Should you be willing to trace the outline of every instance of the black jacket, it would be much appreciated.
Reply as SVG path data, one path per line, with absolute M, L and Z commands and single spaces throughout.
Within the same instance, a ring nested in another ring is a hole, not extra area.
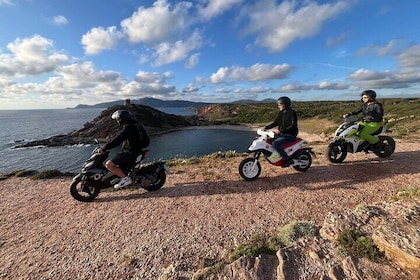
M 363 103 L 361 107 L 357 110 L 353 112 L 348 113 L 349 117 L 351 115 L 356 115 L 360 113 L 362 113 L 363 117 L 363 120 L 367 122 L 382 122 L 383 118 L 384 112 L 382 104 L 378 102 L 373 102 L 375 103 Z
M 276 127 L 277 127 L 281 134 L 287 134 L 291 135 L 296 136 L 298 135 L 297 116 L 295 111 L 290 108 L 279 112 L 278 116 L 276 118 L 273 122 L 265 127 L 265 129 L 270 129 Z
M 140 154 L 142 151 L 142 147 L 148 146 L 144 143 L 147 141 L 148 137 L 146 132 L 143 126 L 134 121 L 125 125 L 116 137 L 106 144 L 103 148 L 105 150 L 109 150 L 116 147 L 122 143 L 121 151 L 125 152 L 136 153 Z

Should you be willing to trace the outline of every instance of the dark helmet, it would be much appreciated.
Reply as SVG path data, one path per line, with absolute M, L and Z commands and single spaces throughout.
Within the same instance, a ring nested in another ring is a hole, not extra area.
M 369 96 L 370 99 L 375 99 L 376 97 L 376 92 L 372 90 L 366 90 L 362 92 L 361 95 L 361 96 L 365 95 Z
M 113 113 L 111 118 L 117 121 L 119 125 L 122 125 L 128 123 L 129 121 L 133 119 L 133 118 L 130 112 L 126 110 L 118 110 Z
M 286 108 L 287 109 L 291 107 L 291 102 L 290 98 L 289 98 L 285 96 L 278 98 L 277 101 L 278 105 L 280 103 L 284 105 Z

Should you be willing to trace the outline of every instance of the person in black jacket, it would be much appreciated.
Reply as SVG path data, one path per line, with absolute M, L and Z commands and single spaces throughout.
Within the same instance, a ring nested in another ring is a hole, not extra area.
M 363 103 L 359 109 L 353 112 L 343 115 L 344 119 L 345 118 L 352 115 L 356 115 L 362 112 L 362 117 L 363 119 L 361 123 L 363 125 L 363 129 L 360 131 L 359 136 L 373 145 L 374 148 L 379 149 L 382 144 L 378 136 L 370 135 L 377 131 L 382 125 L 383 118 L 384 112 L 382 104 L 376 100 L 376 92 L 372 90 L 366 90 L 361 93 L 362 100 Z
M 294 162 L 287 154 L 281 146 L 282 145 L 291 142 L 296 139 L 298 132 L 297 116 L 295 111 L 291 107 L 291 101 L 289 97 L 283 96 L 278 99 L 277 101 L 279 112 L 275 120 L 270 124 L 265 127 L 265 129 L 270 129 L 276 127 L 278 131 L 275 131 L 276 135 L 276 139 L 272 143 L 277 152 L 285 159 L 285 163 L 281 166 L 285 167 L 288 166 Z
M 142 125 L 138 124 L 129 111 L 125 110 L 118 110 L 113 113 L 112 118 L 117 121 L 119 125 L 123 127 L 117 136 L 109 142 L 104 145 L 99 151 L 100 152 L 114 148 L 122 144 L 120 152 L 113 158 L 107 161 L 106 164 L 107 169 L 122 179 L 118 183 L 113 186 L 116 190 L 127 186 L 132 183 L 132 179 L 124 173 L 120 166 L 128 166 L 134 164 L 138 156 L 142 153 L 142 149 L 148 145 L 149 139 L 147 133 Z

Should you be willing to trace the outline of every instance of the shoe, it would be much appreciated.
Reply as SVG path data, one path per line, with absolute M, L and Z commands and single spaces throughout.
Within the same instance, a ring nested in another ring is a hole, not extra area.
M 284 168 L 286 167 L 290 167 L 289 166 L 294 164 L 294 160 L 291 158 L 289 158 L 280 166 Z
M 118 183 L 114 185 L 114 189 L 120 189 L 125 187 L 131 184 L 132 184 L 132 180 L 129 176 L 125 176 L 127 177 L 122 178 Z

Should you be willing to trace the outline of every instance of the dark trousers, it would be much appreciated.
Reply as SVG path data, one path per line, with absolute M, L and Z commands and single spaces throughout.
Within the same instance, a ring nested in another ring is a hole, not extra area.
M 274 140 L 272 144 L 273 146 L 280 155 L 285 159 L 286 159 L 289 157 L 285 151 L 281 146 L 282 145 L 293 141 L 297 138 L 295 136 L 286 134 L 281 134 Z

